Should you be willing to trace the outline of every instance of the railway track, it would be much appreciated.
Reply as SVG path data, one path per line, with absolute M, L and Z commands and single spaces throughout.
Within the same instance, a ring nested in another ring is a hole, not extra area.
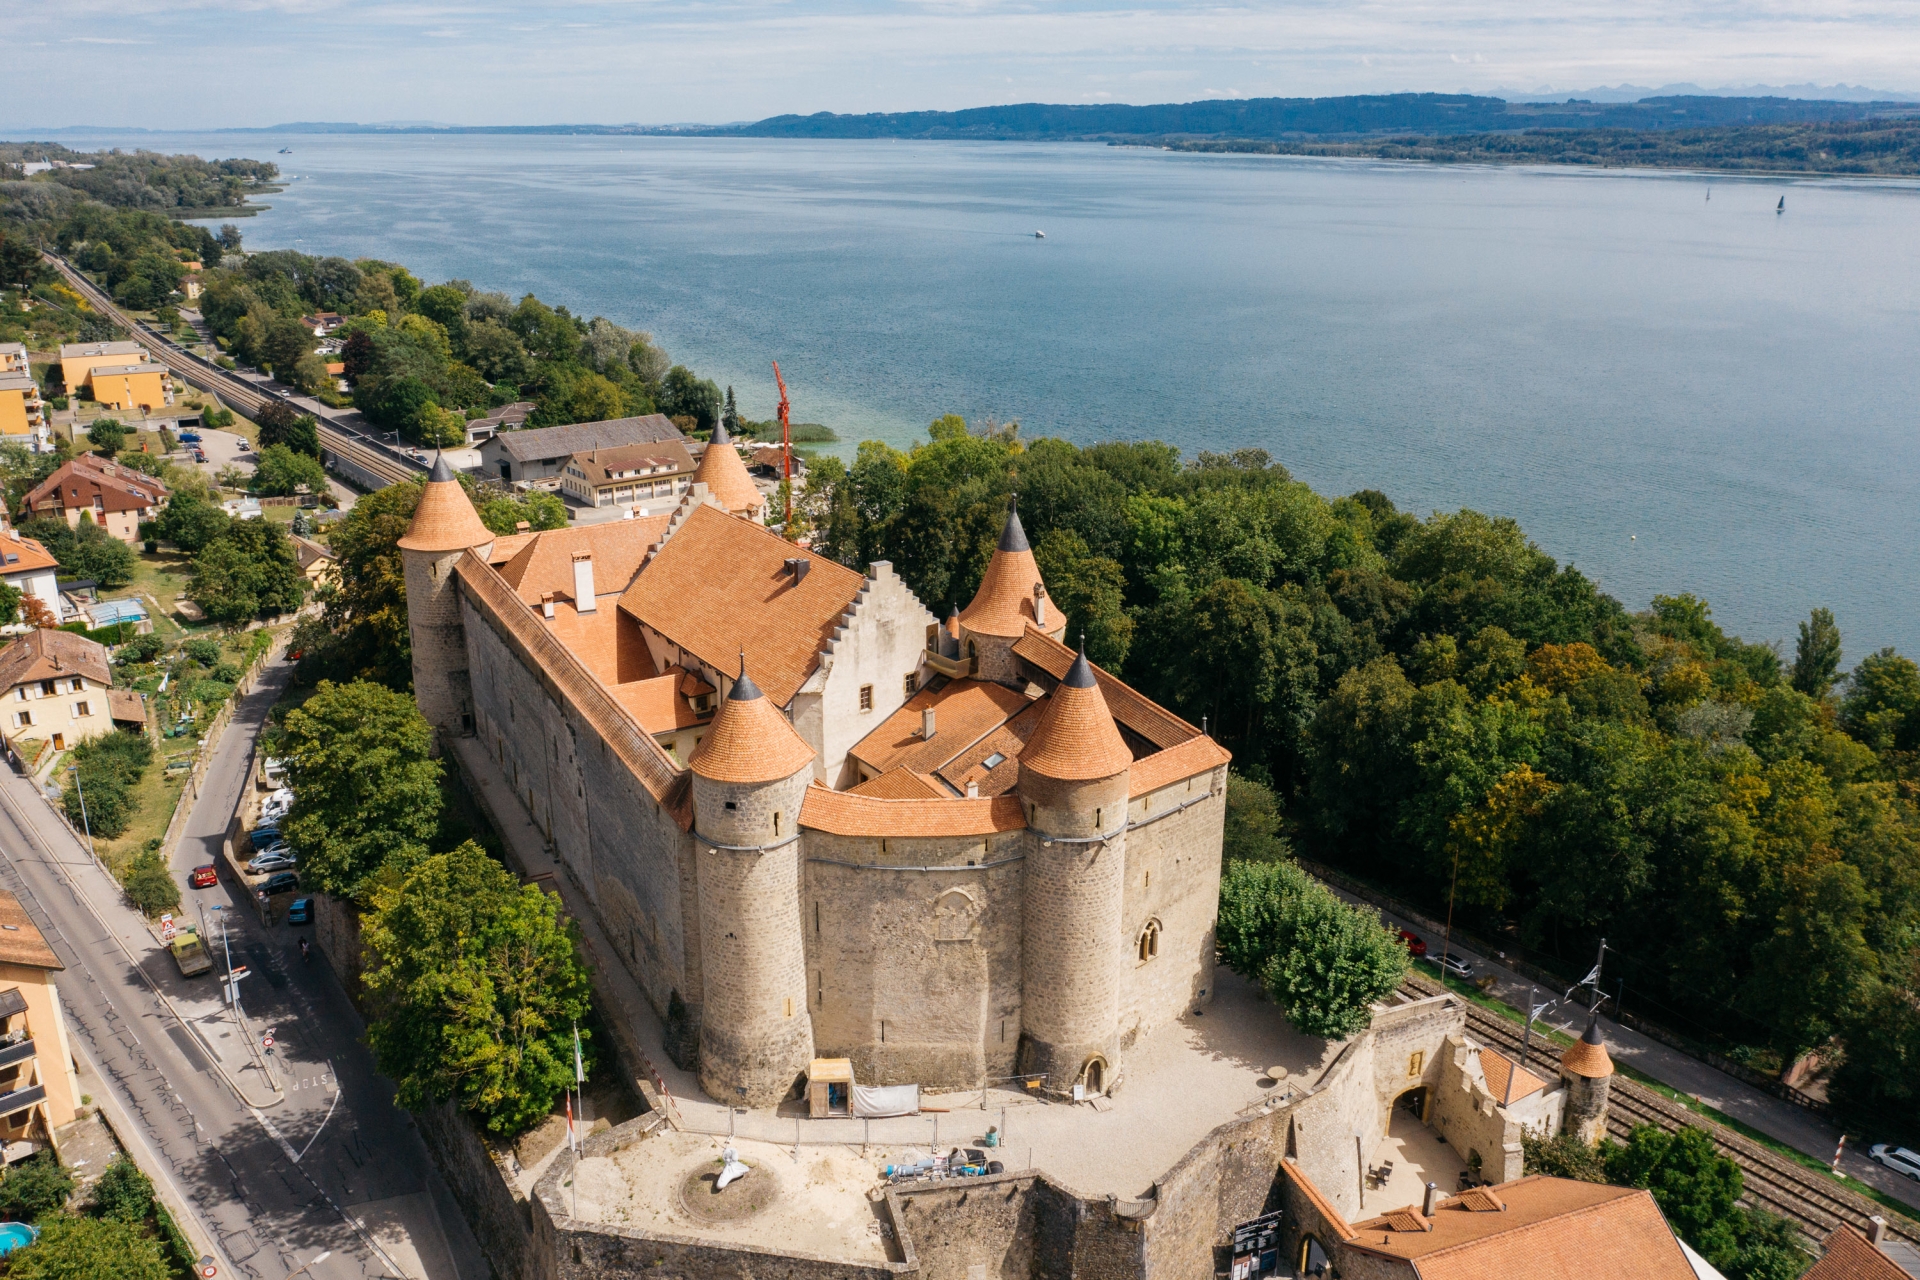
M 213 395 L 252 419 L 264 406 L 279 398 L 224 370 L 121 311 L 107 294 L 58 256 L 49 254 L 44 257 L 99 312 L 108 316 L 131 333 L 135 333 L 173 373 L 186 382 Z M 316 415 L 323 454 L 330 454 L 387 484 L 411 480 L 427 470 L 422 464 Z
M 1831 1177 L 1799 1165 L 1752 1140 L 1619 1074 L 1611 1080 L 1608 1126 L 1610 1136 L 1624 1141 L 1638 1125 L 1652 1125 L 1673 1133 L 1686 1125 L 1706 1132 L 1722 1155 L 1734 1161 L 1743 1172 L 1744 1198 L 1750 1205 L 1782 1215 L 1818 1242 L 1843 1222 L 1865 1231 L 1871 1216 L 1885 1217 L 1889 1232 L 1920 1245 L 1920 1224 L 1846 1188 Z M 1468 1004 L 1467 1031 L 1480 1042 L 1514 1055 L 1522 1049 L 1523 1031 L 1509 1021 L 1474 1004 Z M 1402 990 L 1413 999 L 1442 994 L 1441 985 L 1417 974 L 1408 979 Z M 1535 1060 L 1551 1047 L 1535 1038 Z

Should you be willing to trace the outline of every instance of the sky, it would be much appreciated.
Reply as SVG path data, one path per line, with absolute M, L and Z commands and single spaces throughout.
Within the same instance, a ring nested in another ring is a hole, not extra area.
M 428 0 L 65 0 L 56 5 L 24 5 L 7 21 L 8 73 L 0 79 L 0 137 L 22 137 L 35 126 L 255 127 L 290 121 L 404 121 L 481 125 L 557 122 L 726 123 L 788 112 L 947 109 L 1023 101 L 1151 103 L 1225 97 L 1302 96 L 1399 91 L 1568 93 L 1605 85 L 1847 84 L 1920 91 L 1920 0 L 1268 0 L 1231 4 L 1154 0 L 636 0 L 439 3 Z

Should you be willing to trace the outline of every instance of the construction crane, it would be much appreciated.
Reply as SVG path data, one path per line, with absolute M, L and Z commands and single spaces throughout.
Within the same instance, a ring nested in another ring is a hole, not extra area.
M 772 365 L 780 393 L 778 416 L 782 431 L 783 475 L 786 497 L 783 521 L 785 526 L 791 526 L 792 470 L 790 408 L 788 393 L 777 362 L 773 360 Z

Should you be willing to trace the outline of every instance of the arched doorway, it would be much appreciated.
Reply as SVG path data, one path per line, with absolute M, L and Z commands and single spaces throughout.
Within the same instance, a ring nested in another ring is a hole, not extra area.
M 1105 1059 L 1098 1054 L 1087 1060 L 1082 1070 L 1080 1082 L 1086 1097 L 1098 1096 L 1104 1092 L 1109 1067 Z
M 1428 1088 L 1423 1085 L 1405 1091 L 1396 1098 L 1394 1105 L 1395 1110 L 1403 1110 L 1410 1114 L 1413 1119 L 1425 1124 L 1429 1093 Z
M 1302 1237 L 1298 1253 L 1297 1270 L 1301 1276 L 1326 1276 L 1330 1269 L 1330 1260 L 1326 1252 L 1315 1236 L 1309 1234 Z

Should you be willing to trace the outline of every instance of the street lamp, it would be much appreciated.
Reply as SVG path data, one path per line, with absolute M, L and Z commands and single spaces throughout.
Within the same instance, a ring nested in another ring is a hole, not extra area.
M 90 820 L 87 813 L 84 796 L 84 789 L 80 779 L 78 765 L 69 764 L 67 771 L 72 777 L 79 797 L 83 818 L 83 827 L 86 833 L 90 855 L 98 860 L 90 830 Z

